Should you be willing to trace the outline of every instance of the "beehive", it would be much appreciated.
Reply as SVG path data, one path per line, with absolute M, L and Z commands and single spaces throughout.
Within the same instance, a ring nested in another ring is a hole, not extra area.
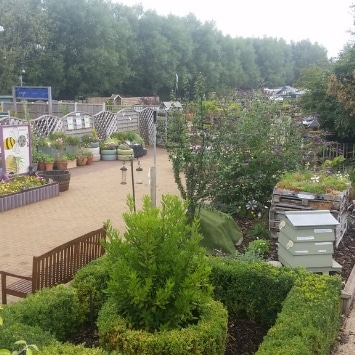
M 328 210 L 311 210 L 307 211 L 287 211 L 282 214 L 279 225 L 278 242 L 279 242 L 278 253 L 279 260 L 283 265 L 287 265 L 294 268 L 300 266 L 305 268 L 310 271 L 327 273 L 330 271 L 337 271 L 341 270 L 341 266 L 333 260 L 335 234 L 336 226 L 340 224 Z

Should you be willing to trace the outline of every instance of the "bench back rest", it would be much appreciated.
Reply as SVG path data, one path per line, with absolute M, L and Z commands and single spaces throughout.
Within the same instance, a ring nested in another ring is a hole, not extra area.
M 38 257 L 33 257 L 32 282 L 32 293 L 45 287 L 50 287 L 71 281 L 76 271 L 86 265 L 91 261 L 96 259 L 104 254 L 104 249 L 101 243 L 102 239 L 106 240 L 106 231 L 103 228 L 93 231 L 59 246 Z

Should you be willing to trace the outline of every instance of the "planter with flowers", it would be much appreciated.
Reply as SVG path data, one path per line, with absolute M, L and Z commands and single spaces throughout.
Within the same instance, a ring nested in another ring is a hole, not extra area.
M 100 150 L 101 160 L 106 161 L 118 160 L 117 159 L 117 143 L 113 141 L 109 141 L 101 143 L 100 148 Z
M 9 179 L 6 181 L 0 183 L 0 213 L 8 210 L 44 200 L 50 198 L 55 197 L 59 195 L 59 183 L 47 180 L 41 177 L 36 176 L 20 175 Z
M 270 230 L 275 237 L 279 229 L 280 214 L 288 210 L 329 210 L 339 223 L 336 229 L 336 246 L 338 246 L 347 229 L 349 198 L 351 187 L 351 180 L 346 172 L 335 171 L 326 166 L 328 164 L 323 164 L 317 172 L 306 169 L 304 171 L 288 172 L 284 174 L 276 185 L 274 189 L 271 203 L 269 220 L 270 224 Z

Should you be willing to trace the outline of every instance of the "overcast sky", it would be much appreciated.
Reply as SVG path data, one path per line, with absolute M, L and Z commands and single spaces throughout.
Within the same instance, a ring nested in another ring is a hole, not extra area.
M 297 42 L 307 38 L 313 43 L 317 42 L 328 50 L 328 57 L 335 57 L 351 37 L 348 31 L 355 29 L 353 25 L 353 15 L 350 7 L 355 0 L 296 0 L 292 1 L 280 0 L 247 0 L 243 1 L 223 0 L 214 1 L 180 0 L 173 1 L 159 0 L 112 0 L 128 6 L 141 4 L 145 10 L 154 10 L 160 15 L 169 15 L 184 16 L 192 12 L 200 22 L 214 21 L 218 30 L 233 37 L 264 37 L 283 38 L 288 42 L 292 40 Z

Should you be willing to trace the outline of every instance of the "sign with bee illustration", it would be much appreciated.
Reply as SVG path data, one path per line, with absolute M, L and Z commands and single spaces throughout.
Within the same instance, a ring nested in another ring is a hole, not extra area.
M 0 126 L 1 159 L 2 163 L 2 173 L 7 175 L 12 174 L 25 174 L 29 172 L 29 167 L 31 164 L 31 155 L 30 132 L 30 125 L 20 124 L 18 125 L 4 125 Z

